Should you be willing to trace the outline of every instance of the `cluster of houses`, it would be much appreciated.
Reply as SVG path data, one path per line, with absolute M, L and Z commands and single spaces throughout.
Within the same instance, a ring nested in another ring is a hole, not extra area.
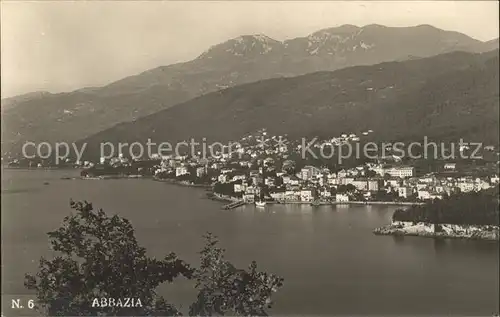
M 293 169 L 294 164 L 293 160 L 286 160 L 281 164 L 282 168 L 277 171 L 272 158 L 259 159 L 253 162 L 244 160 L 229 165 L 222 161 L 210 161 L 190 160 L 185 157 L 168 157 L 163 160 L 161 165 L 157 172 L 166 171 L 175 172 L 176 177 L 193 173 L 197 178 L 209 174 L 211 183 L 229 185 L 231 191 L 220 194 L 226 197 L 238 199 L 248 202 L 253 202 L 256 198 L 264 194 L 269 199 L 281 202 L 300 202 L 327 201 L 346 202 L 354 200 L 371 200 L 376 199 L 376 194 L 382 192 L 402 201 L 422 201 L 442 198 L 446 195 L 450 195 L 454 193 L 476 191 L 486 189 L 499 183 L 499 175 L 493 175 L 486 177 L 478 177 L 464 176 L 460 177 L 446 176 L 432 173 L 416 177 L 415 167 L 402 165 L 388 165 L 368 163 L 364 165 L 349 169 L 343 169 L 335 172 L 325 168 L 320 168 L 313 166 L 305 166 L 298 171 Z M 448 171 L 455 167 L 445 166 Z
M 442 198 L 455 193 L 485 190 L 499 183 L 498 174 L 492 174 L 486 177 L 461 176 L 456 171 L 456 163 L 443 163 L 444 170 L 452 173 L 433 173 L 417 176 L 415 168 L 396 161 L 391 164 L 377 163 L 369 163 L 349 169 L 332 170 L 308 165 L 301 168 L 295 168 L 298 164 L 289 154 L 298 148 L 280 136 L 270 136 L 263 130 L 256 135 L 249 135 L 243 138 L 229 151 L 228 147 L 223 147 L 213 155 L 207 158 L 184 155 L 157 156 L 150 158 L 161 163 L 154 166 L 153 174 L 189 180 L 201 179 L 211 185 L 223 184 L 224 193 L 215 193 L 228 198 L 252 202 L 258 197 L 283 202 L 302 202 L 327 201 L 346 202 L 356 200 L 380 200 L 423 201 Z M 356 134 L 344 134 L 329 141 L 335 144 L 359 140 Z M 110 166 L 126 165 L 130 162 L 121 156 L 107 161 Z M 363 136 L 373 132 L 369 130 L 362 133 Z

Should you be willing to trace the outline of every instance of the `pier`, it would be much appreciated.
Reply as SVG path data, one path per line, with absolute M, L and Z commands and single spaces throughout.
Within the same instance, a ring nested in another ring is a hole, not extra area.
M 244 201 L 236 201 L 234 202 L 233 202 L 223 206 L 222 208 L 226 210 L 228 210 L 233 209 L 246 204 Z

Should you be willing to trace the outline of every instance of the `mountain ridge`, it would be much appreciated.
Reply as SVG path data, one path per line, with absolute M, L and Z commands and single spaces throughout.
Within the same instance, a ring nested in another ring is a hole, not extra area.
M 2 155 L 19 152 L 20 145 L 26 141 L 47 142 L 63 141 L 70 142 L 89 136 L 122 122 L 130 122 L 210 92 L 265 79 L 296 76 L 319 71 L 329 71 L 352 66 L 376 64 L 380 62 L 421 58 L 459 49 L 475 52 L 483 50 L 484 43 L 457 32 L 445 31 L 431 27 L 417 27 L 397 28 L 377 26 L 360 27 L 345 25 L 340 27 L 320 30 L 305 37 L 292 39 L 280 42 L 263 35 L 241 36 L 216 45 L 192 61 L 159 67 L 119 80 L 102 87 L 83 88 L 72 92 L 45 95 L 20 102 L 2 111 Z
M 328 137 L 350 132 L 357 133 L 371 129 L 378 140 L 392 141 L 401 140 L 421 140 L 425 136 L 435 140 L 445 140 L 458 142 L 460 138 L 470 141 L 481 141 L 498 145 L 498 51 L 479 54 L 455 52 L 422 59 L 400 62 L 390 62 L 369 66 L 357 66 L 330 72 L 318 72 L 290 78 L 275 78 L 242 85 L 210 93 L 142 118 L 132 123 L 122 123 L 80 141 L 88 144 L 89 153 L 95 153 L 97 144 L 101 142 L 121 143 L 146 142 L 149 138 L 156 143 L 168 141 L 174 143 L 194 138 L 198 142 L 205 138 L 212 141 L 230 141 L 262 128 L 276 135 L 288 134 L 292 138 L 319 136 Z

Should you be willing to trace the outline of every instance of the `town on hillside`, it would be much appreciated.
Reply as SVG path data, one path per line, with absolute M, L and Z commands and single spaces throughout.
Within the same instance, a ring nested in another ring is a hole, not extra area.
M 81 175 L 85 178 L 138 177 L 152 177 L 157 180 L 169 181 L 189 185 L 211 187 L 213 198 L 251 203 L 257 200 L 280 203 L 300 203 L 395 202 L 403 203 L 423 202 L 442 198 L 453 194 L 485 190 L 499 183 L 498 162 L 456 161 L 452 162 L 444 160 L 410 160 L 389 154 L 375 159 L 357 158 L 347 159 L 340 164 L 332 158 L 322 159 L 300 157 L 301 142 L 287 140 L 286 136 L 271 136 L 264 128 L 239 140 L 231 153 L 226 145 L 209 157 L 199 157 L 195 155 L 163 155 L 155 154 L 146 160 L 130 159 L 122 155 L 111 158 L 101 158 L 97 164 L 88 161 L 78 162 L 72 165 L 83 168 Z M 368 130 L 358 135 L 351 133 L 328 139 L 314 145 L 315 149 L 326 143 L 339 145 L 356 142 L 374 131 Z

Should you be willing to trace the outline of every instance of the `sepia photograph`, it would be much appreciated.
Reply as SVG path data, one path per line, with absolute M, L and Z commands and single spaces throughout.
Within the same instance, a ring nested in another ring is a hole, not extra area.
M 159 1 L 56 1 L 1 0 L 1 317 L 65 316 L 499 316 L 499 190 L 500 186 L 499 1 L 286 1 Z

